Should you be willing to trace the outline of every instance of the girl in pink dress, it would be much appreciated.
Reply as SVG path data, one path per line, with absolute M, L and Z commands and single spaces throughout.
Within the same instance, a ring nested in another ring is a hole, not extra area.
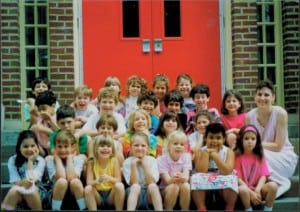
M 236 144 L 237 136 L 239 132 L 240 128 L 242 128 L 245 124 L 245 120 L 246 114 L 244 111 L 244 105 L 242 97 L 237 90 L 227 90 L 224 95 L 222 100 L 221 115 L 220 117 L 224 126 L 226 130 L 226 142 L 229 147 L 233 149 L 235 148 Z
M 255 126 L 251 125 L 247 125 L 240 129 L 237 145 L 236 151 L 237 155 L 235 162 L 235 169 L 237 172 L 238 177 L 239 193 L 240 198 L 243 204 L 246 211 L 251 211 L 252 209 L 251 205 L 257 206 L 262 204 L 262 200 L 263 198 L 267 201 L 264 207 L 264 211 L 271 211 L 272 209 L 278 187 L 276 183 L 268 180 L 270 173 L 263 154 L 263 150 L 259 133 Z
M 289 140 L 288 133 L 288 116 L 286 110 L 279 106 L 274 106 L 273 104 L 275 100 L 275 91 L 272 82 L 268 81 L 262 81 L 256 86 L 255 100 L 257 107 L 248 112 L 246 116 L 246 124 L 253 124 L 258 130 L 261 136 L 264 153 L 270 172 L 270 180 L 275 181 L 279 186 L 276 197 L 280 196 L 287 191 L 288 191 L 291 185 L 289 178 L 292 177 L 298 162 L 298 156 L 295 154 L 294 149 Z

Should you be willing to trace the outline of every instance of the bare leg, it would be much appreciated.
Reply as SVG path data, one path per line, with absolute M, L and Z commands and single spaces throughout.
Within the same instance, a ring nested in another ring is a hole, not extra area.
M 164 209 L 167 210 L 173 210 L 174 207 L 176 203 L 179 192 L 179 186 L 175 184 L 170 184 L 165 188 L 164 193 Z
M 273 207 L 274 201 L 275 200 L 278 187 L 278 185 L 274 182 L 267 182 L 262 188 L 262 196 L 265 198 L 266 202 L 266 206 L 269 207 Z
M 155 212 L 156 211 L 160 210 L 161 212 L 163 209 L 162 202 L 162 198 L 158 187 L 157 184 L 153 183 L 152 182 L 149 186 L 148 184 L 147 196 L 148 202 L 152 203 L 154 207 Z
M 180 190 L 180 202 L 181 210 L 183 210 L 188 211 L 190 206 L 191 193 L 190 188 L 190 184 L 188 183 L 183 183 L 182 185 L 181 183 Z
M 127 210 L 130 211 L 136 210 L 136 208 L 138 201 L 141 190 L 141 189 L 140 185 L 136 184 L 132 184 L 134 185 L 131 185 L 129 195 L 127 201 Z

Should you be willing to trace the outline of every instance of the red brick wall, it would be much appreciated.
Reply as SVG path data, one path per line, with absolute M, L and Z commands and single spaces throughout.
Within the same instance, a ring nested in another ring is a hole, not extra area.
M 72 0 L 63 1 L 59 0 L 51 0 L 49 4 L 49 29 L 50 51 L 50 77 L 54 92 L 57 94 L 60 104 L 70 104 L 73 99 L 74 85 L 74 62 L 73 45 L 74 47 L 73 38 L 73 7 Z
M 300 42 L 299 44 L 300 39 L 299 32 L 300 31 L 299 24 L 300 15 L 299 12 L 299 2 L 288 0 L 282 2 L 282 8 L 283 42 L 283 55 L 284 59 L 283 63 L 284 67 L 284 83 L 285 91 L 284 89 L 285 101 L 285 107 L 289 113 L 294 113 L 299 112 L 299 69 L 300 71 L 299 62 L 299 48 Z
M 241 92 L 245 103 L 246 111 L 254 107 L 254 89 L 257 83 L 257 65 L 258 61 L 257 56 L 257 36 L 256 13 L 256 4 L 254 0 L 250 1 L 244 1 L 232 0 L 232 54 L 233 62 L 232 60 L 233 74 L 233 87 Z
M 1 38 L 1 79 L 2 77 L 1 85 L 1 101 L 5 107 L 5 119 L 21 119 L 20 108 L 21 108 L 19 104 L 16 104 L 16 99 L 21 99 L 21 91 L 20 82 L 21 78 L 20 67 L 20 53 L 19 48 L 20 48 L 19 25 L 19 21 L 18 0 L 2 0 L 0 8 L 1 12 L 0 16 L 1 24 L 1 30 L 0 34 Z

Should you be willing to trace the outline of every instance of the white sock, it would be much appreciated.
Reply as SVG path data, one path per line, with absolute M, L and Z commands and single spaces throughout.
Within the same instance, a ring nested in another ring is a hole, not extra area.
M 86 209 L 86 205 L 85 200 L 84 198 L 79 198 L 81 199 L 76 199 L 78 206 L 80 210 Z
M 246 211 L 253 211 L 253 210 L 251 206 L 248 208 L 244 210 Z
M 264 211 L 272 211 L 272 207 L 270 207 L 264 206 Z
M 60 210 L 61 210 L 62 200 L 52 200 L 52 210 L 57 210 L 55 211 Z

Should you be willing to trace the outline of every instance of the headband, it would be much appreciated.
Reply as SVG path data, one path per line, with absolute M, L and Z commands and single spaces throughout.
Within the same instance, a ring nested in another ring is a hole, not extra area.
M 257 136 L 257 130 L 252 126 L 247 126 L 244 130 L 244 132 L 250 132 L 248 131 L 254 132 Z

